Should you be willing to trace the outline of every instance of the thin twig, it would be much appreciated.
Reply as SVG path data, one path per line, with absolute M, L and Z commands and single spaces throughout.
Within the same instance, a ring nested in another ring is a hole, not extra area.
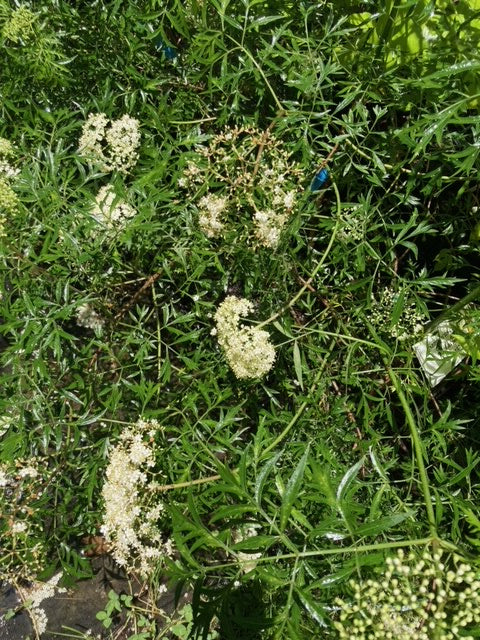
M 157 272 L 149 277 L 136 293 L 125 304 L 117 313 L 113 318 L 113 322 L 116 323 L 135 303 L 145 290 L 149 288 L 160 276 L 162 272 Z
M 140 288 L 123 306 L 116 314 L 112 320 L 112 324 L 115 325 L 121 318 L 135 303 L 145 290 L 149 288 L 160 276 L 162 272 L 157 272 L 149 277 Z M 97 359 L 100 353 L 102 348 L 98 347 L 91 358 L 88 364 L 87 368 L 90 369 L 93 365 Z
M 277 114 L 268 127 L 263 133 L 257 153 L 256 159 L 254 167 L 252 174 L 252 177 L 255 177 L 259 169 L 260 162 L 263 151 L 265 146 L 267 142 L 268 136 L 280 117 L 285 116 L 285 112 L 282 108 Z

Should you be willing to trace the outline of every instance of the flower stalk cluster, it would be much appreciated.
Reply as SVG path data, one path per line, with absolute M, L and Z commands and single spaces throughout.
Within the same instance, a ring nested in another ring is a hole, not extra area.
M 216 327 L 212 331 L 212 335 L 216 335 L 219 343 L 223 350 L 228 363 L 238 379 L 253 379 L 262 377 L 272 368 L 275 358 L 275 349 L 271 343 L 268 332 L 255 327 L 246 326 L 240 323 L 240 318 L 249 314 L 253 311 L 253 305 L 250 301 L 232 296 L 228 296 L 218 308 L 215 314 Z
M 338 640 L 455 640 L 461 638 L 465 640 L 474 640 L 474 635 L 468 635 L 468 630 L 480 625 L 480 585 L 479 572 L 457 555 L 447 559 L 444 552 L 426 550 L 420 557 L 413 553 L 406 557 L 402 549 L 397 556 L 386 560 L 386 571 L 382 578 L 363 582 L 352 580 L 350 586 L 353 592 L 353 600 L 336 599 L 336 603 L 340 610 L 339 619 L 333 624 L 339 633 Z
M 275 137 L 270 130 L 264 132 L 252 127 L 233 127 L 212 138 L 208 145 L 197 146 L 195 158 L 189 159 L 178 185 L 187 191 L 196 209 L 200 228 L 208 238 L 225 238 L 231 232 L 255 246 L 261 246 L 273 249 L 278 246 L 282 231 L 295 208 L 301 189 L 302 170 L 292 161 L 282 142 Z

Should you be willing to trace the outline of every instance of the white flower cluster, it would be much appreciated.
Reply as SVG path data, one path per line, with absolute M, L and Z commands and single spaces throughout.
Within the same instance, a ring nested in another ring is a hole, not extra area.
M 104 328 L 105 321 L 88 303 L 84 303 L 77 308 L 77 324 L 82 327 L 91 329 L 95 331 L 100 332 Z
M 255 231 L 255 235 L 262 246 L 273 248 L 277 246 L 279 241 L 281 232 L 286 222 L 287 218 L 286 214 L 282 213 L 276 213 L 274 210 L 270 209 L 266 211 L 258 211 L 254 213 Z
M 46 582 L 35 582 L 28 588 L 20 587 L 22 598 L 28 603 L 27 610 L 34 624 L 36 634 L 39 636 L 46 631 L 48 620 L 45 610 L 40 605 L 45 600 L 54 597 L 56 593 L 65 593 L 66 589 L 62 587 L 58 587 L 58 583 L 63 576 L 59 573 L 54 575 Z
M 266 198 L 267 205 L 271 203 L 271 207 L 261 210 L 255 210 L 253 219 L 254 223 L 254 233 L 260 245 L 270 248 L 274 248 L 278 245 L 282 231 L 294 209 L 299 188 L 290 189 L 286 186 L 285 182 L 290 170 L 288 162 L 288 155 L 281 153 L 272 166 L 265 169 L 259 178 L 258 186 Z
M 216 327 L 212 331 L 212 335 L 216 335 L 219 343 L 225 354 L 227 361 L 237 378 L 242 379 L 253 379 L 262 377 L 272 368 L 275 358 L 275 349 L 271 343 L 268 332 L 255 327 L 251 327 L 240 324 L 240 317 L 248 315 L 254 308 L 250 301 L 232 296 L 228 296 L 218 308 L 215 314 Z
M 110 121 L 104 113 L 90 114 L 83 126 L 78 149 L 79 153 L 99 166 L 101 170 L 105 172 L 118 171 L 125 174 L 135 165 L 138 159 L 138 148 L 140 144 L 140 138 L 139 121 L 127 115 L 122 116 L 119 120 Z
M 402 314 L 394 325 L 390 326 L 393 310 L 400 294 L 389 287 L 385 287 L 381 293 L 373 308 L 369 314 L 369 321 L 379 330 L 383 332 L 387 326 L 389 334 L 393 337 L 403 341 L 417 336 L 422 332 L 427 319 L 424 315 L 419 312 L 414 302 L 404 301 Z
M 282 232 L 295 207 L 298 196 L 301 191 L 300 181 L 303 176 L 301 169 L 292 161 L 282 142 L 273 136 L 270 130 L 264 132 L 252 127 L 234 127 L 226 130 L 212 139 L 208 146 L 198 146 L 196 159 L 188 161 L 178 184 L 189 192 L 199 217 L 199 226 L 208 237 L 224 237 L 232 231 L 248 242 L 252 239 L 255 246 L 264 246 L 272 249 L 278 246 Z M 200 186 L 213 183 L 214 187 L 197 200 Z
M 96 221 L 105 226 L 108 230 L 115 231 L 123 228 L 129 220 L 135 216 L 137 212 L 135 208 L 119 199 L 112 184 L 101 187 L 95 199 L 95 203 L 92 209 L 92 215 Z
M 139 420 L 136 424 L 122 433 L 119 444 L 112 450 L 106 472 L 106 480 L 102 492 L 105 508 L 101 533 L 111 547 L 113 557 L 118 564 L 127 570 L 138 571 L 144 577 L 150 576 L 163 557 L 172 555 L 173 551 L 171 541 L 163 542 L 158 523 L 164 507 L 157 499 L 152 507 L 152 499 L 156 496 L 155 485 L 149 477 L 155 462 L 155 449 L 154 438 L 159 426 L 157 422 Z
M 426 551 L 420 556 L 412 553 L 407 557 L 401 549 L 396 556 L 386 560 L 387 570 L 380 580 L 368 580 L 362 583 L 353 580 L 349 583 L 353 591 L 353 602 L 337 599 L 336 603 L 340 609 L 339 621 L 333 623 L 339 634 L 339 640 L 430 640 L 434 638 L 441 640 L 475 640 L 468 633 L 468 629 L 480 625 L 480 581 L 478 571 L 455 554 L 448 562 L 442 549 L 434 552 Z
M 216 237 L 220 236 L 224 228 L 224 224 L 221 218 L 227 207 L 227 199 L 213 194 L 208 194 L 200 199 L 198 204 L 199 214 L 199 225 L 207 237 Z

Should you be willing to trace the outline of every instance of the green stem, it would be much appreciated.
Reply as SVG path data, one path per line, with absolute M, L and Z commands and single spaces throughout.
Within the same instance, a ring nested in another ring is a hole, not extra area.
M 269 324 L 285 313 L 284 312 L 293 307 L 296 302 L 303 294 L 307 289 L 321 268 L 329 254 L 335 240 L 341 221 L 340 215 L 341 203 L 339 191 L 334 181 L 332 184 L 336 195 L 337 207 L 337 221 L 326 249 L 320 260 L 303 286 L 292 299 L 277 312 L 266 320 L 256 325 L 257 328 L 261 328 Z
M 401 387 L 400 380 L 394 372 L 392 368 L 387 365 L 386 369 L 394 386 L 403 408 L 410 431 L 413 443 L 416 460 L 420 477 L 421 485 L 426 508 L 430 531 L 432 538 L 437 538 L 437 532 L 435 516 L 426 469 L 424 462 L 422 443 L 413 414 Z
M 262 457 L 273 449 L 275 449 L 278 445 L 288 434 L 309 404 L 309 400 L 307 400 L 302 403 L 297 411 L 285 428 L 270 445 L 266 447 L 262 453 Z M 328 361 L 328 358 L 332 352 L 337 342 L 336 340 L 333 340 L 323 360 L 323 361 L 316 374 L 312 385 L 309 391 L 309 396 L 311 396 L 323 373 Z
M 322 336 L 331 336 L 339 339 L 340 340 L 345 340 L 356 343 L 375 348 L 381 351 L 387 351 L 381 344 L 376 343 L 343 333 L 339 333 L 327 331 L 322 329 L 313 329 L 307 328 L 303 334 L 306 335 L 316 333 Z M 296 340 L 293 337 L 291 341 Z
M 234 43 L 237 45 L 237 48 L 244 52 L 249 58 L 254 66 L 255 66 L 262 77 L 272 96 L 277 106 L 277 110 L 284 111 L 284 107 L 278 98 L 272 86 L 266 76 L 263 70 L 249 50 L 234 38 L 227 34 L 223 34 L 227 37 Z M 231 49 L 230 53 L 235 50 L 236 49 Z
M 412 539 L 359 546 L 352 545 L 348 547 L 331 549 L 323 549 L 312 551 L 308 551 L 270 556 L 264 556 L 255 561 L 259 564 L 266 562 L 293 559 L 346 554 L 355 553 L 360 553 L 406 547 L 421 546 L 426 546 L 430 544 L 435 543 L 452 551 L 458 552 L 458 548 L 449 542 L 438 539 L 436 536 L 431 537 Z M 220 569 L 238 565 L 242 562 L 237 560 L 233 563 L 218 564 L 205 567 L 205 572 L 212 572 Z

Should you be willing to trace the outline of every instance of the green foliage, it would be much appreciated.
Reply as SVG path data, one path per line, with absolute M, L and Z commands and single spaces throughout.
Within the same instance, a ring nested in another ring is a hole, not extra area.
M 101 494 L 109 458 L 124 429 L 142 417 L 157 420 L 155 465 L 149 469 L 164 508 L 160 522 L 175 551 L 160 562 L 151 587 L 159 589 L 161 575 L 192 595 L 191 608 L 161 624 L 127 597 L 112 595 L 100 618 L 110 629 L 120 612 L 145 622 L 137 637 L 283 639 L 336 638 L 340 614 L 335 601 L 352 602 L 351 579 L 360 585 L 382 572 L 397 547 L 454 551 L 478 566 L 479 513 L 478 364 L 478 139 L 478 8 L 476 3 L 306 2 L 203 0 L 101 0 L 90 4 L 51 0 L 21 6 L 0 0 L 0 38 L 5 60 L 0 69 L 0 136 L 15 144 L 15 174 L 1 178 L 15 198 L 15 207 L 0 210 L 1 371 L 0 480 L 2 578 L 61 568 L 72 579 L 90 574 L 81 539 L 99 535 L 104 511 Z M 216 309 L 228 295 L 250 300 L 276 348 L 275 365 L 264 378 L 245 381 L 235 378 L 212 332 Z M 139 162 L 124 175 L 100 172 L 77 153 L 83 126 L 89 114 L 103 113 L 114 122 L 126 114 L 140 121 Z M 257 246 L 251 240 L 251 217 L 280 191 L 265 186 L 268 153 L 281 147 L 289 186 L 300 193 L 276 246 Z M 441 384 L 431 389 L 412 346 L 443 319 L 451 321 L 454 337 L 465 349 L 465 359 Z M 232 197 L 226 237 L 208 237 L 199 224 L 199 201 L 208 193 Z M 91 213 L 99 190 L 108 185 L 138 213 L 107 232 Z M 221 168 L 203 153 L 230 133 L 227 158 Z M 314 195 L 309 186 L 320 169 L 328 168 L 330 180 Z M 189 161 L 201 165 L 201 182 L 183 183 Z M 36 463 L 39 476 L 22 476 L 21 470 Z M 439 637 L 432 618 L 431 638 Z

